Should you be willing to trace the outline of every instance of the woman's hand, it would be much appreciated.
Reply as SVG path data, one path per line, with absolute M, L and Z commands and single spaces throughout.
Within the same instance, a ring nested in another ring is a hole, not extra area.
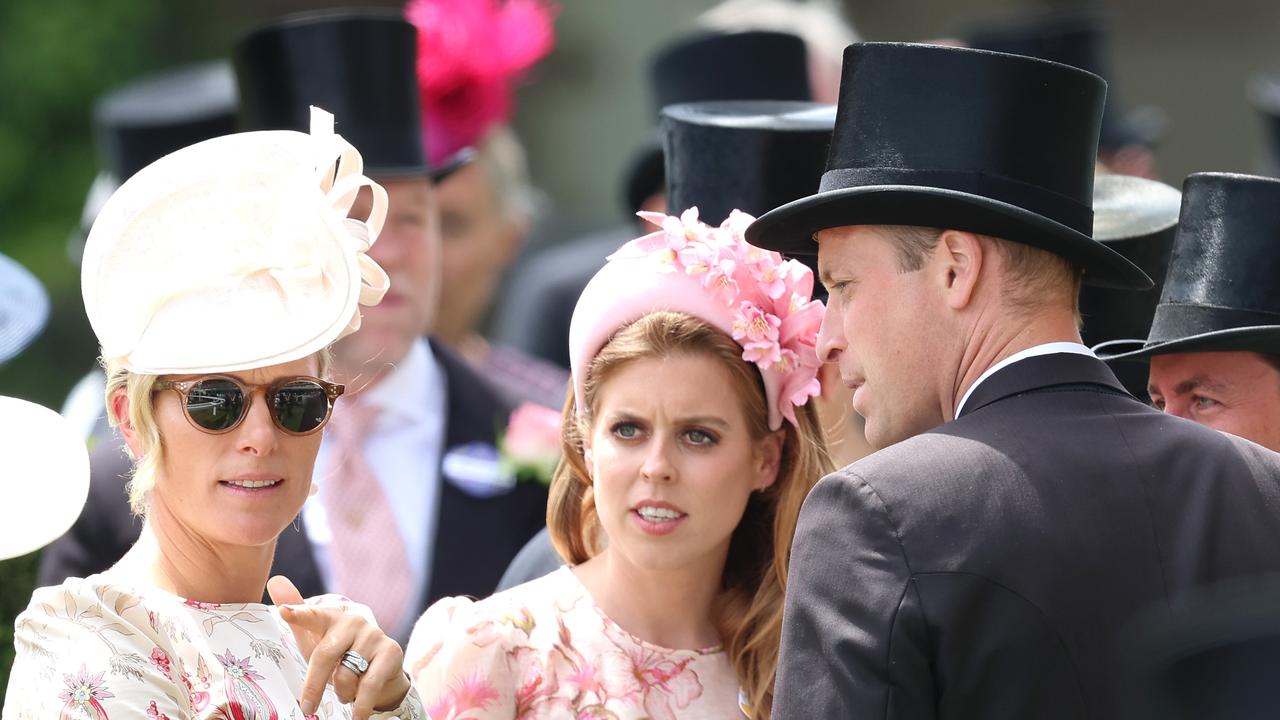
M 308 663 L 300 704 L 304 715 L 311 715 L 319 705 L 326 683 L 332 682 L 337 698 L 344 703 L 353 703 L 353 719 L 367 720 L 374 711 L 392 710 L 398 707 L 410 690 L 410 681 L 403 669 L 403 651 L 397 643 L 385 635 L 373 622 L 357 613 L 334 607 L 307 605 L 292 582 L 283 576 L 275 576 L 268 581 L 267 589 L 273 603 L 279 606 L 282 618 L 289 624 Z M 368 662 L 368 670 L 358 674 L 341 662 L 346 651 L 354 651 Z

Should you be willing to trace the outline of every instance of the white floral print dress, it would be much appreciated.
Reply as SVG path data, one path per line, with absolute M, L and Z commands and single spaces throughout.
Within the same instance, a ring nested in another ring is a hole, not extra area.
M 136 588 L 113 583 L 111 571 L 84 579 L 72 578 L 61 585 L 37 589 L 28 608 L 17 618 L 15 632 L 16 657 L 6 694 L 2 720 L 48 719 L 105 720 L 109 719 L 198 720 L 345 720 L 351 718 L 351 707 L 338 701 L 331 687 L 326 687 L 320 707 L 310 716 L 303 716 L 299 701 L 307 665 L 288 626 L 273 606 L 262 604 L 212 604 L 186 600 L 154 588 Z M 394 712 L 374 714 L 374 718 L 426 719 L 414 690 Z M 338 596 L 325 596 L 307 601 L 321 604 L 349 602 Z
M 741 720 L 744 716 L 739 704 L 739 685 L 726 653 L 719 647 L 697 650 L 673 650 L 650 644 L 626 632 L 606 616 L 571 570 L 563 567 L 548 575 L 476 603 L 464 598 L 446 598 L 431 606 L 416 624 L 406 655 L 406 663 L 432 720 L 481 720 L 542 718 L 690 720 L 713 719 Z

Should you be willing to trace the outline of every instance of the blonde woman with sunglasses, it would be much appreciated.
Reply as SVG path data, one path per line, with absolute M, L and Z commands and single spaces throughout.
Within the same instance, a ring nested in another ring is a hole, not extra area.
M 289 527 L 312 490 L 312 471 L 324 428 L 344 387 L 327 381 L 329 344 L 359 327 L 359 306 L 377 304 L 388 285 L 385 273 L 365 254 L 379 232 L 386 212 L 386 192 L 362 175 L 360 154 L 333 132 L 333 116 L 313 108 L 311 134 L 283 131 L 244 133 L 205 141 L 163 158 L 128 180 L 104 207 L 86 243 L 82 282 L 86 311 L 100 342 L 108 376 L 107 411 L 135 462 L 129 501 L 145 521 L 141 537 L 121 561 L 104 573 L 38 590 L 15 626 L 16 653 L 3 718 L 230 718 L 425 718 L 402 664 L 402 649 L 379 629 L 366 608 L 332 595 L 304 601 L 286 577 L 268 578 L 277 537 Z M 347 213 L 361 189 L 375 199 L 367 219 L 348 218 Z M 275 605 L 262 604 L 265 588 Z

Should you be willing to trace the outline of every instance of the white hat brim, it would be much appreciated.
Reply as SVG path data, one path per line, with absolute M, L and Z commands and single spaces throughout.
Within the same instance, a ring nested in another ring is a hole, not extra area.
M 10 448 L 21 449 L 0 454 L 0 559 L 16 557 L 35 551 L 64 534 L 80 515 L 88 494 L 90 473 L 87 447 L 72 424 L 57 413 L 40 405 L 16 398 L 0 396 L 0 435 Z

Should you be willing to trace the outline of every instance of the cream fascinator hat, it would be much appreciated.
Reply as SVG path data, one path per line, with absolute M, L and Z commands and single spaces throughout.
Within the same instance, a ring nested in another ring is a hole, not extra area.
M 312 354 L 360 327 L 359 305 L 377 305 L 389 286 L 387 274 L 366 254 L 384 224 L 388 197 L 382 187 L 363 175 L 362 155 L 334 131 L 334 116 L 312 106 L 310 135 L 292 131 L 243 132 L 203 141 L 163 157 L 130 177 L 105 203 L 87 238 L 82 268 L 82 292 L 89 321 L 100 342 L 103 359 L 142 374 L 188 374 L 235 371 L 289 362 Z M 362 187 L 373 191 L 372 211 L 364 220 L 346 216 Z

